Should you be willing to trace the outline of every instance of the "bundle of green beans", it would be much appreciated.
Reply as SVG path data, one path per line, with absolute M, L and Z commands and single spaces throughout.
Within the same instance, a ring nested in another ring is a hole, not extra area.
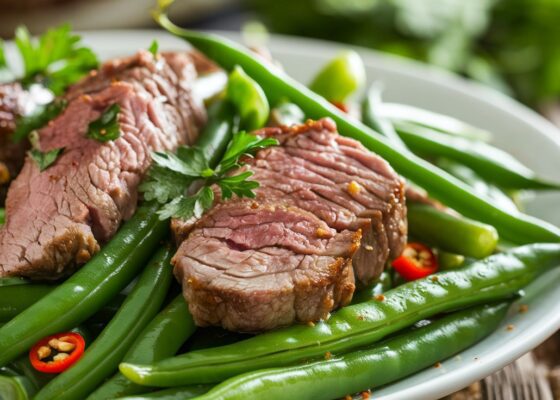
M 416 110 L 407 118 L 399 118 L 399 105 L 388 107 L 382 104 L 380 86 L 374 85 L 368 92 L 361 108 L 364 125 L 340 112 L 317 94 L 335 102 L 345 102 L 366 80 L 357 54 L 348 51 L 338 56 L 319 73 L 310 86 L 314 93 L 238 47 L 219 38 L 179 29 L 170 22 L 163 11 L 173 1 L 161 1 L 165 8 L 155 15 L 159 23 L 173 33 L 186 39 L 231 72 L 228 86 L 223 73 L 211 75 L 196 89 L 213 98 L 227 88 L 226 100 L 214 101 L 209 108 L 209 123 L 197 144 L 214 164 L 229 142 L 237 113 L 245 129 L 261 128 L 269 117 L 277 124 L 293 124 L 308 118 L 332 117 L 337 123 L 341 134 L 353 137 L 388 160 L 403 175 L 428 190 L 430 194 L 467 217 L 422 204 L 408 204 L 410 232 L 415 237 L 439 249 L 440 262 L 457 267 L 466 257 L 475 259 L 462 268 L 442 272 L 392 289 L 391 275 L 387 273 L 370 286 L 359 289 L 351 305 L 335 312 L 330 319 L 311 326 L 294 326 L 216 347 L 200 349 L 174 356 L 196 328 L 182 296 L 177 296 L 160 312 L 171 284 L 170 248 L 159 249 L 123 302 L 118 293 L 140 273 L 144 261 L 156 250 L 167 231 L 167 223 L 156 218 L 157 205 L 144 204 L 101 252 L 77 273 L 59 286 L 32 284 L 19 280 L 0 281 L 0 322 L 8 322 L 0 328 L 0 366 L 17 359 L 38 339 L 61 330 L 68 330 L 87 320 L 101 322 L 103 329 L 75 366 L 50 381 L 40 382 L 19 371 L 0 371 L 0 394 L 11 391 L 22 400 L 36 394 L 36 399 L 106 399 L 123 397 L 129 399 L 239 399 L 247 397 L 321 399 L 338 397 L 395 381 L 463 350 L 494 331 L 507 311 L 508 303 L 493 303 L 511 298 L 534 278 L 560 263 L 560 243 L 532 244 L 495 254 L 499 234 L 515 243 L 560 242 L 560 230 L 520 213 L 502 189 L 547 189 L 559 187 L 542 180 L 512 158 L 486 144 L 488 133 L 447 117 Z M 486 187 L 473 192 L 473 177 L 488 180 Z M 454 311 L 441 319 L 410 327 L 426 318 Z M 415 155 L 432 157 L 451 175 Z M 153 387 L 172 388 L 152 393 Z M 36 318 L 50 310 L 49 318 Z M 278 105 L 269 111 L 268 103 Z M 4 216 L 0 209 L 0 224 Z
M 231 345 L 195 351 L 149 365 L 141 365 L 125 363 L 120 365 L 120 370 L 125 376 L 138 384 L 161 387 L 218 382 L 235 375 L 263 368 L 286 366 L 305 360 L 323 357 L 325 353 L 339 354 L 374 343 L 390 334 L 407 327 L 422 319 L 447 311 L 498 300 L 512 296 L 539 275 L 560 263 L 560 244 L 532 244 L 491 256 L 481 261 L 472 263 L 462 269 L 441 272 L 429 277 L 404 284 L 385 293 L 381 301 L 375 299 L 343 308 L 332 315 L 330 319 L 311 326 L 295 326 L 265 333 Z

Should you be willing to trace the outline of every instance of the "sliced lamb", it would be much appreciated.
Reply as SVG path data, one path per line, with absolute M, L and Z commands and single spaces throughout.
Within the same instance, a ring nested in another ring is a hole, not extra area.
M 62 113 L 39 132 L 41 151 L 47 151 L 57 148 L 65 149 L 52 166 L 41 173 L 34 161 L 28 157 L 21 173 L 11 185 L 6 202 L 7 222 L 0 232 L 0 276 L 21 276 L 44 279 L 55 279 L 68 273 L 91 258 L 99 249 L 100 244 L 110 239 L 123 221 L 131 217 L 136 209 L 138 185 L 151 163 L 150 151 L 175 150 L 180 144 L 192 144 L 205 120 L 204 109 L 191 99 L 189 85 L 196 76 L 195 67 L 187 54 L 170 54 L 155 59 L 149 52 L 142 51 L 132 57 L 111 61 L 70 89 L 67 95 L 68 105 Z M 86 137 L 88 125 L 113 104 L 118 104 L 121 110 L 119 114 L 120 137 L 114 141 L 102 142 Z
M 173 221 L 172 227 L 180 247 L 173 260 L 176 276 L 183 285 L 184 294 L 197 325 L 221 325 L 231 330 L 258 331 L 298 322 L 316 321 L 326 316 L 331 310 L 348 302 L 353 292 L 351 262 L 353 273 L 361 283 L 369 283 L 381 273 L 389 259 L 400 255 L 406 241 L 407 228 L 403 181 L 384 160 L 368 151 L 355 141 L 338 135 L 333 121 L 326 119 L 294 127 L 267 128 L 257 133 L 278 138 L 280 146 L 259 151 L 243 168 L 255 172 L 252 178 L 260 183 L 254 201 L 235 199 L 218 204 L 198 221 Z M 303 288 L 306 302 L 300 301 Z

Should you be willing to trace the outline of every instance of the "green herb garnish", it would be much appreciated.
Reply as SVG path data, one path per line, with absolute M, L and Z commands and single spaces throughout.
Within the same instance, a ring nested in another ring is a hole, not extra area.
M 12 136 L 12 141 L 16 142 L 16 143 L 26 138 L 32 131 L 40 129 L 57 116 L 63 111 L 67 104 L 66 100 L 57 100 L 45 105 L 38 105 L 32 113 L 18 118 L 16 122 L 16 128 L 14 133 Z
M 16 29 L 15 36 L 15 41 L 22 59 L 24 67 L 24 74 L 21 79 L 24 84 L 40 83 L 52 91 L 55 95 L 59 95 L 71 84 L 77 81 L 88 72 L 98 66 L 98 62 L 94 53 L 88 48 L 80 46 L 81 37 L 72 33 L 69 25 L 63 25 L 59 27 L 50 29 L 36 40 L 31 37 L 27 28 L 21 26 Z
M 148 50 L 154 57 L 157 55 L 159 47 L 159 44 L 157 40 L 153 40 Z
M 37 149 L 30 149 L 29 153 L 32 159 L 35 161 L 41 172 L 46 169 L 55 162 L 60 154 L 65 148 L 57 148 L 46 152 L 42 152 Z
M 146 200 L 154 200 L 163 205 L 159 213 L 160 219 L 166 219 L 172 217 L 187 219 L 194 217 L 199 218 L 206 210 L 212 206 L 214 199 L 214 193 L 210 186 L 216 184 L 220 189 L 222 199 L 227 200 L 233 196 L 255 198 L 254 189 L 259 188 L 259 183 L 248 179 L 254 174 L 250 170 L 234 175 L 228 174 L 234 169 L 243 165 L 242 158 L 252 156 L 257 150 L 278 145 L 278 141 L 273 138 L 263 138 L 244 132 L 237 132 L 233 137 L 222 159 L 215 169 L 210 168 L 202 150 L 195 147 L 180 147 L 177 154 L 156 152 L 152 155 L 154 163 L 148 174 L 148 178 L 140 187 Z M 186 195 L 187 189 L 195 181 L 200 181 L 203 185 L 194 195 Z
M 120 127 L 118 121 L 118 117 L 120 110 L 120 106 L 117 104 L 112 104 L 107 110 L 103 112 L 99 118 L 91 122 L 88 127 L 87 137 L 102 142 L 106 142 L 118 139 L 120 136 Z

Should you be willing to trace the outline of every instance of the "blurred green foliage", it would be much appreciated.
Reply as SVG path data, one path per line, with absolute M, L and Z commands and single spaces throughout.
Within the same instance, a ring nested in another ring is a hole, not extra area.
M 256 11 L 271 31 L 334 40 L 372 48 L 428 62 L 480 81 L 518 98 L 532 107 L 548 101 L 557 101 L 560 96 L 560 0 L 284 0 L 280 1 L 260 0 L 246 0 L 250 8 Z

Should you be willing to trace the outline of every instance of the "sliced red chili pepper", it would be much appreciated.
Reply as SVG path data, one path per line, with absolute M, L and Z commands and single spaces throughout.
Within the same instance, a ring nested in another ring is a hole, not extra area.
M 392 262 L 392 265 L 399 274 L 406 280 L 414 280 L 422 278 L 437 272 L 438 268 L 438 262 L 436 257 L 430 248 L 420 243 L 412 242 L 407 244 L 402 254 Z
M 332 104 L 342 111 L 346 113 L 348 113 L 350 112 L 350 108 L 345 103 L 339 102 L 331 101 Z
M 60 373 L 66 370 L 80 359 L 84 352 L 85 348 L 85 340 L 80 334 L 73 332 L 66 332 L 53 335 L 40 340 L 31 349 L 29 355 L 30 361 L 33 367 L 40 372 L 49 373 Z

